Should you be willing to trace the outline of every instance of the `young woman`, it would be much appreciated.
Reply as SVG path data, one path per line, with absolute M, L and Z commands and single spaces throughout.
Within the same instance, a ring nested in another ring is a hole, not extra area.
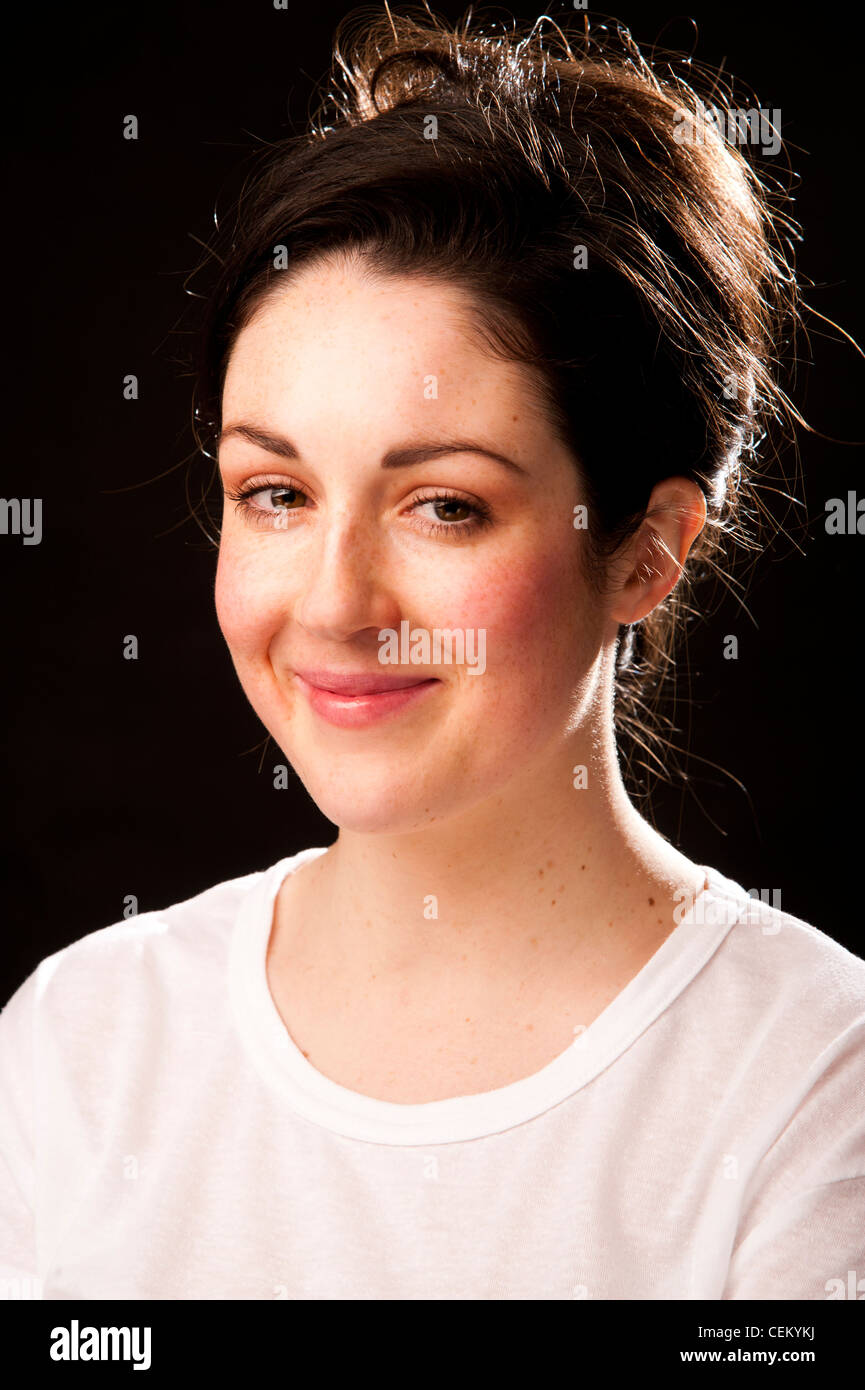
M 337 832 L 336 839 L 167 908 L 94 932 L 42 962 L 2 1012 L 0 1266 L 7 1280 L 32 1281 L 46 1298 L 243 1299 L 827 1299 L 864 1267 L 865 963 L 814 927 L 754 900 L 735 882 L 681 854 L 635 810 L 621 775 L 616 732 L 631 731 L 669 655 L 679 595 L 734 539 L 761 428 L 785 403 L 771 372 L 794 290 L 768 197 L 736 143 L 681 80 L 657 74 L 638 53 L 482 34 L 385 14 L 338 47 L 332 121 L 269 151 L 222 239 L 204 332 L 196 415 L 203 450 L 217 458 L 224 503 L 215 593 L 220 625 L 249 702 Z

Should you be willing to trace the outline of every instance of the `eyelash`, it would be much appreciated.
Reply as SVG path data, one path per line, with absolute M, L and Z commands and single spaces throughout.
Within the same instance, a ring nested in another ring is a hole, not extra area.
M 423 530 L 430 535 L 446 535 L 453 539 L 473 532 L 488 524 L 491 519 L 490 507 L 479 500 L 472 501 L 457 492 L 445 488 L 428 490 L 426 495 L 418 497 L 410 510 L 432 502 L 458 502 L 472 513 L 472 517 L 458 522 L 431 521 L 426 518 L 422 523 Z M 270 525 L 270 518 L 290 509 L 281 509 L 271 512 L 253 505 L 251 499 L 259 493 L 271 491 L 294 491 L 303 497 L 308 496 L 303 489 L 291 481 L 282 478 L 273 480 L 266 479 L 233 491 L 226 491 L 226 497 L 236 503 L 238 511 L 252 524 L 265 527 Z

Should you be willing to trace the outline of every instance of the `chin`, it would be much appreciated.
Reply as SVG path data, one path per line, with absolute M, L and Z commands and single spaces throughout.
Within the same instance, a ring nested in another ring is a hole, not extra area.
M 371 790 L 360 791 L 348 786 L 337 794 L 332 791 L 316 791 L 314 787 L 304 783 L 311 797 L 323 815 L 341 830 L 357 834 L 374 835 L 395 835 L 411 833 L 429 826 L 433 821 L 446 818 L 448 813 L 444 806 L 438 814 L 428 803 L 420 804 L 416 795 L 401 799 L 390 793 L 378 794 Z
M 465 768 L 436 766 L 432 776 L 415 751 L 407 767 L 404 759 L 390 759 L 381 751 L 368 757 L 310 758 L 306 749 L 294 758 L 289 748 L 284 749 L 294 769 L 311 798 L 324 816 L 341 829 L 358 834 L 407 834 L 448 819 L 461 809 L 460 789 Z
M 426 829 L 435 818 L 416 805 L 410 805 L 403 808 L 395 808 L 391 802 L 372 802 L 366 807 L 359 807 L 356 802 L 349 806 L 345 804 L 331 807 L 318 802 L 318 806 L 324 816 L 342 831 L 358 835 L 384 835 L 391 836 L 411 834 Z

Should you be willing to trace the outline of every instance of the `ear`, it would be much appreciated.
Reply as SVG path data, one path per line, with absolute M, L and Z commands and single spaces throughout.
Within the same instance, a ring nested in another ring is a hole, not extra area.
M 618 624 L 632 624 L 644 618 L 668 595 L 680 578 L 689 550 L 704 526 L 707 513 L 705 497 L 698 484 L 681 477 L 672 477 L 661 482 L 653 489 L 643 522 L 620 557 L 616 567 L 624 580 L 613 589 L 610 616 Z

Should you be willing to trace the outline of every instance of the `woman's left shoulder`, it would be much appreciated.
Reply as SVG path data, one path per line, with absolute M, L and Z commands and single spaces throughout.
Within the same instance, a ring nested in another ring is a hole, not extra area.
M 836 939 L 823 926 L 796 915 L 783 905 L 781 889 L 746 889 L 738 883 L 710 869 L 710 895 L 712 904 L 726 913 L 731 924 L 723 942 L 719 959 L 736 971 L 739 984 L 765 1009 L 781 1015 L 789 1005 L 800 1018 L 809 1017 L 816 1028 L 822 1024 L 833 1031 L 856 1022 L 865 1026 L 865 960 Z

